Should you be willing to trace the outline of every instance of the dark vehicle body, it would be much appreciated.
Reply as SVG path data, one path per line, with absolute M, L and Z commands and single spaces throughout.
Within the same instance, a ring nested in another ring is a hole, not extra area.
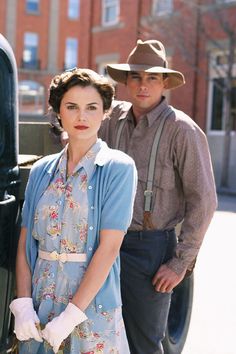
M 19 170 L 17 162 L 18 148 L 18 115 L 17 92 L 17 79 L 15 58 L 11 49 L 8 43 L 2 35 L 0 35 L 0 354 L 12 352 L 13 340 L 12 326 L 9 305 L 10 301 L 14 298 L 15 292 L 14 272 L 15 266 L 16 252 L 19 230 Z

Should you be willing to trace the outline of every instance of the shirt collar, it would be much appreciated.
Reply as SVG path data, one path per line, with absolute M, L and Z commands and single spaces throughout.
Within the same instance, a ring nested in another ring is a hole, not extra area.
M 79 162 L 75 168 L 73 174 L 77 173 L 82 167 L 85 170 L 88 180 L 91 176 L 95 168 L 95 160 L 98 153 L 101 148 L 102 143 L 101 139 L 97 139 L 96 143 L 92 146 L 83 158 Z M 67 156 L 67 147 L 68 149 L 67 145 L 64 150 L 62 152 L 58 161 L 55 171 L 55 173 L 59 171 L 62 176 L 65 176 L 66 172 Z
M 95 164 L 101 166 L 102 166 L 108 161 L 111 159 L 110 156 L 110 150 L 105 141 L 102 141 L 101 139 L 97 139 L 100 141 L 100 149 L 97 154 L 95 160 Z
M 157 105 L 150 111 L 146 114 L 148 125 L 150 127 L 154 124 L 157 119 L 158 118 L 159 118 L 166 109 L 167 107 L 167 101 L 165 97 L 163 95 L 161 102 Z
M 157 119 L 163 112 L 167 107 L 168 106 L 166 98 L 163 95 L 161 101 L 158 105 L 157 105 L 150 111 L 146 114 L 144 116 L 142 119 L 145 118 L 147 119 L 147 123 L 150 128 L 153 125 Z M 126 119 L 129 121 L 134 123 L 134 117 L 132 109 L 132 105 L 128 111 L 126 111 L 122 112 L 122 113 L 118 119 L 121 120 Z

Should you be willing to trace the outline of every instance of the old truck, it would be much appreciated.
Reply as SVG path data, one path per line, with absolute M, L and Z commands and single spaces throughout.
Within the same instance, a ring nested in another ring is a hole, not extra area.
M 57 152 L 61 149 L 60 144 L 55 144 L 52 139 L 49 133 L 49 124 L 44 118 L 37 122 L 33 117 L 18 121 L 17 72 L 14 55 L 11 48 L 5 38 L 0 35 L 0 148 L 0 300 L 0 354 L 14 353 L 15 340 L 13 330 L 13 319 L 9 310 L 9 304 L 15 295 L 15 288 L 14 273 L 17 243 L 19 235 L 20 221 L 20 211 L 24 198 L 24 191 L 27 181 L 30 169 L 35 161 L 48 154 Z M 180 354 L 184 345 L 188 331 L 191 313 L 193 294 L 193 275 L 183 281 L 174 291 L 173 293 L 166 334 L 164 345 L 165 354 Z

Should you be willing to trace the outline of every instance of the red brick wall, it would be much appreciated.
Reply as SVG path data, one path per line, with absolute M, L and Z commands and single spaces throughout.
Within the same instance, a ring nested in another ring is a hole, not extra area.
M 125 62 L 130 51 L 135 45 L 138 38 L 145 40 L 155 38 L 163 41 L 171 58 L 171 67 L 184 73 L 186 80 L 186 85 L 170 92 L 170 103 L 188 114 L 205 130 L 206 126 L 206 120 L 208 93 L 208 83 L 206 77 L 208 69 L 206 54 L 206 48 L 207 42 L 202 33 L 197 33 L 197 18 L 196 7 L 188 6 L 193 2 L 174 1 L 175 10 L 173 20 L 168 22 L 168 16 L 161 18 L 156 18 L 155 25 L 150 28 L 143 27 L 139 24 L 151 13 L 152 0 L 121 0 L 120 19 L 119 25 L 108 28 L 102 28 L 101 0 L 81 0 L 80 16 L 78 20 L 70 20 L 67 16 L 67 0 L 59 1 L 59 20 L 58 41 L 57 56 L 58 71 L 63 70 L 66 37 L 78 37 L 79 43 L 79 66 L 92 68 L 97 71 L 96 57 L 111 54 L 119 54 L 120 62 Z M 43 71 L 27 72 L 19 71 L 19 78 L 35 80 L 43 84 L 47 88 L 54 73 L 47 72 L 49 19 L 50 1 L 46 0 L 40 0 L 40 15 L 27 15 L 25 9 L 25 0 L 17 0 L 16 44 L 15 55 L 19 67 L 23 53 L 23 40 L 25 31 L 37 32 L 39 36 L 39 55 Z M 205 15 L 205 22 L 212 37 L 224 39 L 225 35 L 215 18 L 214 13 L 207 11 Z M 0 30 L 4 35 L 6 16 L 6 0 L 0 0 Z M 226 7 L 225 14 L 228 22 L 235 23 L 236 13 L 236 7 L 234 3 L 229 3 Z M 123 85 L 117 85 L 117 98 L 122 99 L 129 99 Z M 180 42 L 177 36 L 181 34 L 184 45 L 184 52 L 180 47 Z M 170 24 L 177 19 L 177 25 L 174 31 Z M 197 63 L 200 70 L 196 71 L 192 65 Z M 212 1 L 206 0 L 205 4 Z

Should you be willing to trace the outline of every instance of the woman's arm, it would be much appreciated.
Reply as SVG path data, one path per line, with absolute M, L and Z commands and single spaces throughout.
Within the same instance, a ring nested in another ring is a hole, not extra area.
M 13 300 L 10 305 L 11 312 L 13 313 L 15 317 L 14 332 L 16 333 L 16 337 L 21 341 L 28 340 L 32 338 L 37 341 L 42 342 L 43 340 L 39 331 L 37 325 L 40 321 L 34 309 L 33 302 L 31 296 L 31 274 L 29 266 L 27 262 L 25 249 L 27 229 L 24 227 L 22 227 L 19 240 L 17 253 L 16 264 L 16 272 L 17 294 L 17 299 Z
M 81 310 L 84 311 L 88 306 L 92 300 L 96 295 L 104 283 L 117 256 L 118 256 L 119 252 L 124 236 L 124 232 L 119 230 L 102 230 L 100 233 L 100 243 L 89 265 L 83 278 L 77 291 L 73 297 L 71 302 L 75 305 Z
M 27 261 L 26 254 L 26 239 L 27 229 L 24 227 L 22 227 L 18 244 L 17 254 L 16 261 L 16 280 L 17 296 L 18 298 L 23 297 L 31 297 L 32 279 L 31 272 Z

